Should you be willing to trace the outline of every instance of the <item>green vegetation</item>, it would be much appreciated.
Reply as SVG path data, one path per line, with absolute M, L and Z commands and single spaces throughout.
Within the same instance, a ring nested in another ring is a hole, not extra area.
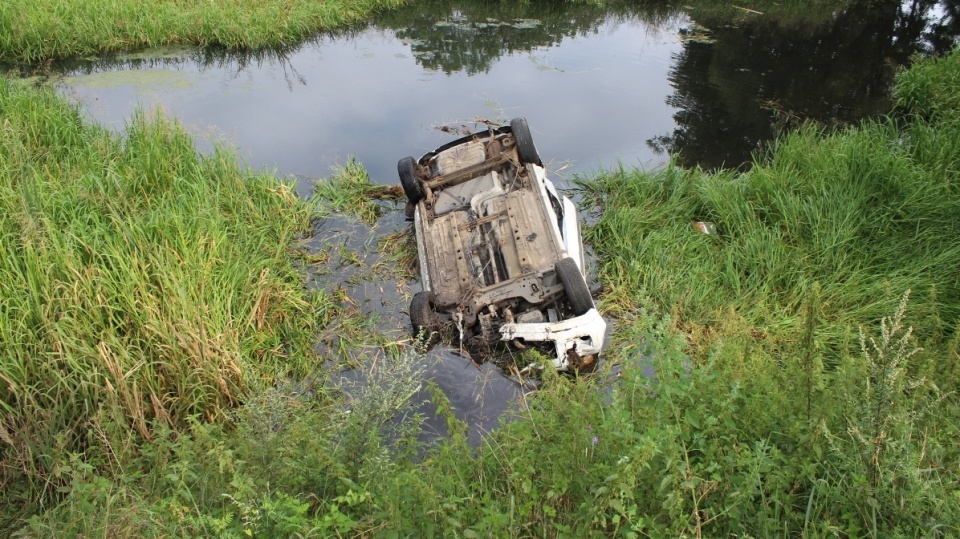
M 413 344 L 388 333 L 339 287 L 314 290 L 305 285 L 304 270 L 324 276 L 335 262 L 360 282 L 411 265 L 409 234 L 387 229 L 371 255 L 301 244 L 311 220 L 346 212 L 368 224 L 400 208 L 370 200 L 380 195 L 358 163 L 348 161 L 307 203 L 270 175 L 243 170 L 227 148 L 200 157 L 183 129 L 162 117 L 137 116 L 120 136 L 83 123 L 79 112 L 48 92 L 7 80 L 0 83 L 0 517 L 0 535 L 36 536 L 325 537 L 335 536 L 592 537 L 951 537 L 960 534 L 960 191 L 960 103 L 950 89 L 960 72 L 960 51 L 942 59 L 921 62 L 897 80 L 897 118 L 833 132 L 808 126 L 785 136 L 746 173 L 706 173 L 671 167 L 654 174 L 618 169 L 581 182 L 581 196 L 604 211 L 585 234 L 597 252 L 606 292 L 600 306 L 617 320 L 604 366 L 620 370 L 583 379 L 544 372 L 542 388 L 476 449 L 441 391 L 422 384 L 424 359 Z M 428 391 L 450 435 L 429 448 L 415 441 L 422 420 L 410 397 Z M 319 367 L 330 356 L 364 365 L 364 381 L 333 383 Z M 22 20 L 0 5 L 1 40 Z M 711 221 L 719 233 L 702 234 L 693 222 Z
M 960 323 L 960 252 L 958 248 L 960 197 L 955 178 L 960 162 L 960 124 L 947 95 L 915 73 L 946 77 L 932 65 L 951 70 L 959 54 L 904 76 L 898 94 L 902 107 L 915 117 L 899 130 L 892 121 L 869 122 L 857 128 L 827 134 L 809 126 L 785 137 L 745 174 L 706 174 L 671 167 L 652 176 L 622 169 L 582 183 L 585 195 L 603 206 L 602 218 L 587 234 L 602 260 L 601 278 L 610 289 L 603 306 L 623 320 L 612 345 L 616 354 L 636 348 L 644 337 L 659 358 L 663 345 L 641 332 L 649 315 L 665 320 L 664 333 L 685 339 L 674 358 L 687 357 L 692 370 L 680 394 L 629 405 L 633 426 L 644 407 L 663 408 L 659 428 L 674 428 L 680 444 L 649 462 L 665 481 L 653 495 L 668 503 L 661 509 L 633 505 L 645 532 L 715 536 L 745 533 L 755 536 L 953 536 L 960 525 L 957 444 Z M 713 221 L 719 234 L 705 235 L 692 226 L 695 221 Z M 664 457 L 685 474 L 670 480 Z M 651 431 L 641 428 L 630 434 L 649 438 Z M 656 473 L 638 484 L 656 485 Z M 673 519 L 647 521 L 651 514 Z
M 0 350 L 0 430 L 4 463 L 0 471 L 5 519 L 27 499 L 49 499 L 61 486 L 72 455 L 120 467 L 122 455 L 153 439 L 156 427 L 179 429 L 196 420 L 218 420 L 227 409 L 270 386 L 278 375 L 304 375 L 312 366 L 310 347 L 319 323 L 313 308 L 328 301 L 321 292 L 308 302 L 302 290 L 302 278 L 287 253 L 288 244 L 309 224 L 309 206 L 271 176 L 241 171 L 233 154 L 222 149 L 207 157 L 198 157 L 191 138 L 176 125 L 160 118 L 135 117 L 123 137 L 83 124 L 81 114 L 52 93 L 5 80 L 0 83 L 0 206 Z
M 354 215 L 367 226 L 373 226 L 387 209 L 380 201 L 387 200 L 406 200 L 400 186 L 384 186 L 373 183 L 363 166 L 351 157 L 345 165 L 336 168 L 331 178 L 317 181 L 314 185 L 314 196 L 318 216 L 328 216 L 334 214 Z
M 316 2 L 280 0 L 249 2 L 234 0 L 219 0 L 215 2 L 184 2 L 177 0 L 142 2 L 131 0 L 38 0 L 24 3 L 8 1 L 0 2 L 0 62 L 17 63 L 34 63 L 53 59 L 91 55 L 176 44 L 251 49 L 295 44 L 321 30 L 361 21 L 377 11 L 399 5 L 401 0 L 343 0 L 335 2 Z
M 672 167 L 652 177 L 633 171 L 610 172 L 583 186 L 604 208 L 602 220 L 588 234 L 604 261 L 601 278 L 614 290 L 605 303 L 613 312 L 629 312 L 639 304 L 672 317 L 679 328 L 710 343 L 724 326 L 747 324 L 773 346 L 784 349 L 807 301 L 815 301 L 826 324 L 821 344 L 845 353 L 857 348 L 857 323 L 873 323 L 894 309 L 900 293 L 912 288 L 918 292 L 911 304 L 917 315 L 925 315 L 919 334 L 926 346 L 938 346 L 955 328 L 941 326 L 960 317 L 960 289 L 955 278 L 960 272 L 960 247 L 954 239 L 960 232 L 960 224 L 953 218 L 960 210 L 956 181 L 947 172 L 960 166 L 960 132 L 953 123 L 933 125 L 919 120 L 900 132 L 892 122 L 882 121 L 826 136 L 809 126 L 784 137 L 748 174 L 721 173 L 709 176 Z M 694 221 L 712 221 L 720 234 L 706 235 L 694 231 Z
M 950 90 L 960 84 L 960 54 L 955 53 L 941 57 L 928 59 L 901 74 L 895 89 L 895 94 L 899 107 L 906 113 L 927 119 L 955 120 L 960 111 L 960 95 Z M 956 152 L 956 147 L 944 141 L 934 144 L 924 143 L 923 145 L 934 151 L 952 150 Z M 946 169 L 947 173 L 955 173 L 955 168 Z M 925 160 L 937 162 L 935 158 L 929 157 Z

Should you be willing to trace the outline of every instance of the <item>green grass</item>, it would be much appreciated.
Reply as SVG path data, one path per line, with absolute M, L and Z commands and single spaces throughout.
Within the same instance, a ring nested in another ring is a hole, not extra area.
M 672 167 L 653 175 L 621 169 L 581 184 L 587 194 L 604 207 L 603 217 L 586 234 L 604 261 L 600 277 L 616 291 L 606 303 L 613 312 L 629 312 L 639 305 L 673 317 L 680 327 L 715 330 L 739 319 L 772 339 L 790 338 L 803 305 L 817 285 L 822 317 L 834 328 L 827 338 L 831 343 L 857 347 L 850 333 L 858 323 L 875 321 L 892 309 L 903 290 L 914 289 L 913 313 L 923 315 L 919 337 L 941 344 L 955 329 L 941 326 L 960 317 L 960 245 L 955 240 L 960 232 L 960 193 L 950 172 L 960 166 L 960 127 L 956 123 L 932 125 L 919 120 L 902 132 L 891 122 L 883 121 L 824 136 L 814 128 L 804 128 L 785 137 L 749 173 L 705 175 Z M 692 228 L 695 221 L 713 221 L 720 234 L 704 235 Z
M 122 136 L 83 123 L 80 113 L 49 91 L 35 90 L 22 83 L 1 81 L 0 114 L 5 120 L 0 140 L 0 402 L 0 436 L 4 440 L 0 484 L 6 485 L 3 507 L 15 511 L 25 499 L 49 499 L 61 485 L 63 470 L 74 453 L 107 455 L 117 464 L 117 455 L 153 438 L 156 424 L 178 429 L 194 418 L 213 420 L 278 377 L 307 373 L 316 363 L 309 347 L 318 322 L 311 314 L 327 301 L 321 291 L 311 305 L 304 295 L 301 278 L 288 254 L 290 243 L 308 224 L 311 209 L 271 175 L 243 172 L 232 153 L 222 149 L 206 157 L 198 156 L 190 136 L 176 124 L 158 117 L 136 116 Z
M 330 178 L 318 180 L 314 184 L 314 199 L 318 216 L 328 216 L 333 214 L 353 216 L 367 226 L 374 226 L 389 208 L 385 201 L 407 201 L 399 185 L 386 186 L 373 183 L 364 167 L 351 157 L 346 164 L 336 167 L 333 174 Z
M 423 360 L 413 348 L 379 333 L 377 318 L 363 316 L 342 288 L 308 294 L 289 249 L 313 217 L 341 211 L 373 221 L 390 207 L 370 203 L 369 180 L 356 162 L 343 167 L 307 204 L 270 176 L 241 170 L 229 150 L 199 157 L 182 129 L 164 119 L 136 117 L 121 136 L 82 123 L 80 114 L 50 93 L 7 81 L 0 86 L 0 445 L 0 532 L 32 536 L 329 537 L 333 536 L 594 537 L 952 537 L 960 534 L 960 280 L 960 195 L 956 183 L 960 153 L 960 124 L 955 96 L 938 83 L 955 76 L 958 53 L 902 74 L 896 91 L 905 117 L 832 132 L 807 127 L 785 136 L 746 173 L 706 173 L 670 167 L 656 174 L 617 169 L 580 183 L 586 201 L 604 210 L 586 233 L 597 254 L 606 291 L 599 306 L 616 321 L 603 366 L 620 370 L 582 379 L 544 373 L 543 385 L 494 433 L 473 449 L 443 392 L 427 388 L 452 436 L 427 449 L 414 440 L 421 421 L 410 398 L 421 387 Z M 315 377 L 314 339 L 366 333 L 375 345 L 354 347 L 372 358 L 364 382 L 337 386 Z M 378 253 L 387 264 L 409 261 L 411 249 L 394 234 Z M 335 257 L 376 276 L 376 262 L 342 248 Z M 719 234 L 704 235 L 692 227 L 699 219 L 714 222 Z M 335 255 L 320 246 L 315 263 L 327 264 Z
M 363 20 L 377 11 L 399 5 L 401 0 L 346 0 L 335 2 L 317 2 L 282 0 L 254 2 L 223 0 L 212 2 L 185 2 L 174 0 L 143 2 L 128 0 L 39 0 L 23 3 L 8 1 L 0 2 L 0 62 L 17 63 L 35 63 L 54 59 L 93 55 L 167 45 L 189 45 L 223 47 L 230 49 L 254 49 L 296 44 L 319 31 Z
M 919 62 L 912 68 L 900 73 L 894 92 L 894 97 L 897 105 L 903 112 L 925 118 L 934 118 L 940 115 L 956 115 L 960 109 L 960 95 L 954 90 L 960 83 L 960 55 L 952 54 L 937 58 L 932 58 Z

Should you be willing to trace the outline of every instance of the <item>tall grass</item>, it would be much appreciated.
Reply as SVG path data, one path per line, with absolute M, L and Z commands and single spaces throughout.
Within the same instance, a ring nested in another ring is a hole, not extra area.
M 960 194 L 951 173 L 960 163 L 960 127 L 955 123 L 933 125 L 920 121 L 901 131 L 890 121 L 881 121 L 827 136 L 811 126 L 786 136 L 746 174 L 721 173 L 709 176 L 672 167 L 654 175 L 620 169 L 581 185 L 605 207 L 601 220 L 586 233 L 604 260 L 600 275 L 616 292 L 607 305 L 618 312 L 631 311 L 638 302 L 661 313 L 672 313 L 681 327 L 718 328 L 740 316 L 759 333 L 782 339 L 792 333 L 809 291 L 818 285 L 823 317 L 831 323 L 830 342 L 856 347 L 855 324 L 877 320 L 892 309 L 903 289 L 921 290 L 912 304 L 915 309 L 946 322 L 960 317 L 960 245 L 955 240 L 960 232 Z M 709 236 L 694 230 L 693 221 L 713 221 L 719 233 Z M 926 329 L 933 327 L 926 318 L 917 333 L 923 339 L 944 337 Z
M 898 107 L 904 112 L 924 118 L 934 118 L 941 114 L 956 115 L 960 109 L 960 96 L 955 90 L 960 84 L 960 54 L 950 54 L 942 57 L 923 60 L 910 69 L 900 73 L 894 91 L 894 97 Z
M 583 380 L 545 372 L 542 387 L 478 448 L 471 448 L 441 391 L 432 397 L 451 439 L 418 451 L 412 436 L 419 421 L 408 398 L 420 384 L 417 353 L 387 354 L 377 360 L 379 371 L 340 405 L 315 388 L 281 384 L 254 394 L 223 423 L 203 420 L 239 400 L 254 381 L 247 373 L 302 372 L 311 308 L 299 295 L 300 279 L 283 260 L 286 241 L 308 214 L 283 185 L 239 173 L 226 153 L 199 159 L 180 130 L 161 121 L 138 118 L 121 139 L 80 125 L 77 113 L 53 98 L 7 82 L 2 88 L 2 153 L 0 298 L 4 501 L 22 508 L 25 494 L 55 505 L 24 520 L 5 504 L 9 528 L 28 536 L 125 535 L 199 536 L 728 537 L 954 537 L 960 534 L 960 366 L 960 316 L 956 171 L 960 156 L 960 126 L 948 93 L 922 83 L 904 104 L 914 114 L 900 126 L 884 120 L 833 133 L 806 128 L 785 137 L 745 174 L 706 174 L 671 167 L 653 176 L 619 169 L 582 184 L 584 196 L 605 210 L 587 233 L 597 252 L 607 291 L 599 306 L 618 318 L 604 364 L 610 370 Z M 367 188 L 356 170 L 317 198 L 334 205 Z M 719 234 L 703 234 L 691 225 L 696 219 L 713 221 Z M 322 293 L 312 307 L 328 306 Z
M 52 59 L 91 55 L 172 44 L 225 47 L 230 49 L 272 47 L 296 43 L 320 30 L 359 21 L 376 11 L 398 5 L 402 0 L 347 0 L 332 2 L 273 0 L 250 2 L 235 0 L 220 0 L 208 2 L 184 2 L 176 0 L 141 2 L 130 0 L 38 0 L 29 2 L 0 2 L 0 62 L 17 63 L 34 63 Z
M 28 499 L 51 499 L 73 454 L 100 455 L 115 466 L 138 443 L 153 440 L 156 424 L 178 429 L 193 418 L 212 420 L 277 377 L 311 369 L 312 306 L 303 298 L 302 281 L 287 254 L 289 243 L 308 225 L 309 209 L 288 187 L 268 175 L 244 173 L 229 150 L 199 157 L 190 138 L 179 126 L 159 117 L 136 116 L 121 137 L 82 123 L 81 114 L 48 91 L 37 91 L 17 82 L 1 81 L 0 94 L 0 294 L 0 429 L 4 518 Z

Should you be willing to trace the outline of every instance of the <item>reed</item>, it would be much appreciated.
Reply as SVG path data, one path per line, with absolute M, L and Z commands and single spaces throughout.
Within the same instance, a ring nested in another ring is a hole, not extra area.
M 278 376 L 309 371 L 312 305 L 303 297 L 302 280 L 288 255 L 289 242 L 309 224 L 310 208 L 273 176 L 242 171 L 231 152 L 222 148 L 207 156 L 198 156 L 191 139 L 179 126 L 158 116 L 136 115 L 122 136 L 83 123 L 79 112 L 48 91 L 39 91 L 9 80 L 0 82 L 0 114 L 5 120 L 0 136 L 0 394 L 0 436 L 3 454 L 0 483 L 36 490 L 54 488 L 71 452 L 116 454 L 126 446 L 153 438 L 153 425 L 183 426 L 190 417 L 213 419 Z
M 722 327 L 732 308 L 758 331 L 791 338 L 808 289 L 819 282 L 822 309 L 834 332 L 830 341 L 856 344 L 850 333 L 860 322 L 875 322 L 893 309 L 902 290 L 936 290 L 934 306 L 917 295 L 912 307 L 955 321 L 960 314 L 960 287 L 954 277 L 960 273 L 960 245 L 956 243 L 960 194 L 947 171 L 957 169 L 959 132 L 956 123 L 938 124 L 936 128 L 920 120 L 901 132 L 891 121 L 876 121 L 846 131 L 826 134 L 808 126 L 784 138 L 746 174 L 721 173 L 708 175 L 671 167 L 652 175 L 635 171 L 617 170 L 580 184 L 587 195 L 603 204 L 602 218 L 586 232 L 603 260 L 600 277 L 619 293 L 607 307 L 616 312 L 628 312 L 641 303 L 661 313 L 673 313 L 679 325 Z M 719 230 L 715 236 L 695 231 L 694 221 L 712 221 Z M 918 328 L 920 339 L 930 336 Z

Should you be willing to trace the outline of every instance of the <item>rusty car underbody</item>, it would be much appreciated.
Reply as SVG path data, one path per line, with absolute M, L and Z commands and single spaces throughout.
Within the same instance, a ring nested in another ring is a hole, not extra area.
M 460 138 L 416 160 L 410 157 L 400 160 L 398 169 L 414 222 L 423 291 L 414 295 L 409 311 L 415 332 L 452 323 L 474 343 L 491 345 L 502 340 L 524 349 L 531 342 L 551 347 L 555 367 L 561 371 L 595 362 L 603 343 L 607 325 L 596 309 L 586 282 L 583 251 L 576 206 L 566 197 L 559 194 L 546 175 L 525 120 L 519 117 L 508 125 Z

